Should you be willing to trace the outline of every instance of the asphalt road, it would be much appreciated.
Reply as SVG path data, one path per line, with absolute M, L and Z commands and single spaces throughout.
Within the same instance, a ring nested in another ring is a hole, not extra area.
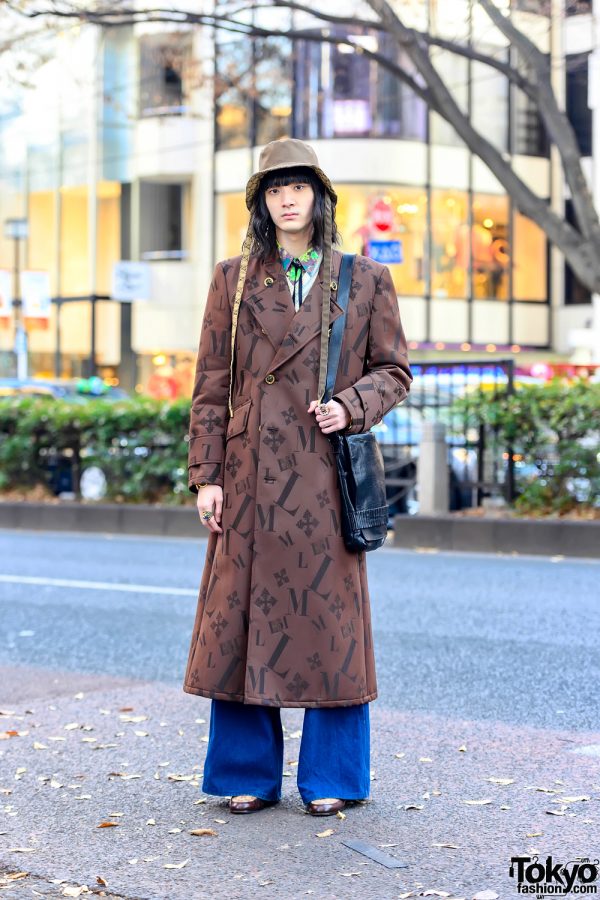
M 367 555 L 380 704 L 388 708 L 549 727 L 594 728 L 598 724 L 600 668 L 600 562 L 403 551 L 385 548 Z M 182 682 L 206 545 L 202 540 L 1 532 L 0 543 L 0 663 L 113 675 L 177 685 Z
M 200 898 L 341 898 L 414 898 L 438 891 L 449 900 L 470 900 L 486 889 L 502 900 L 518 896 L 509 860 L 520 854 L 558 863 L 596 854 L 600 820 L 600 734 L 598 730 L 600 658 L 600 564 L 592 561 L 408 552 L 385 548 L 367 556 L 380 696 L 371 706 L 371 794 L 368 803 L 347 810 L 346 818 L 315 819 L 305 813 L 294 783 L 303 710 L 281 710 L 285 731 L 284 795 L 280 804 L 253 816 L 230 816 L 224 799 L 201 794 L 201 776 L 211 702 L 181 691 L 206 541 L 0 531 L 0 898 L 85 896 L 92 891 L 123 900 L 196 900 Z M 358 839 L 406 865 L 392 869 L 344 844 Z M 214 835 L 192 836 L 190 830 L 209 827 Z

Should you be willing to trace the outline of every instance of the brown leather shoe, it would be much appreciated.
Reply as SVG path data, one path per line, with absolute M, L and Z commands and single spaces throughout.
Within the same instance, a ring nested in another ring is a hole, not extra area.
M 309 802 L 306 807 L 307 811 L 311 814 L 321 816 L 334 815 L 345 808 L 347 804 L 345 800 L 337 798 L 325 798 L 321 799 L 317 799 Z
M 254 812 L 260 810 L 277 802 L 272 800 L 267 800 L 251 795 L 238 795 L 231 798 L 229 802 L 229 812 L 241 814 Z

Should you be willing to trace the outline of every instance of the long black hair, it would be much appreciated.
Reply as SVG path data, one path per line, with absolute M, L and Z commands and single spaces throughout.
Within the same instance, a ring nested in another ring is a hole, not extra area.
M 286 186 L 292 183 L 308 184 L 312 187 L 314 195 L 312 247 L 323 250 L 324 237 L 325 185 L 310 167 L 297 166 L 267 173 L 261 180 L 257 190 L 256 199 L 250 221 L 250 228 L 253 240 L 252 251 L 263 261 L 277 257 L 277 248 L 276 231 L 265 201 L 265 193 L 269 188 Z M 332 243 L 339 243 L 340 237 L 335 221 L 335 205 L 332 200 L 333 230 Z

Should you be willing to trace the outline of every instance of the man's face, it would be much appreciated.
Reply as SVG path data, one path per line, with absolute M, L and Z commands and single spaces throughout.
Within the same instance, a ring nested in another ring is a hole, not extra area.
M 312 221 L 314 201 L 314 192 L 310 185 L 293 181 L 290 185 L 279 187 L 269 187 L 265 193 L 265 201 L 271 217 L 277 229 L 285 233 L 294 234 L 312 228 Z

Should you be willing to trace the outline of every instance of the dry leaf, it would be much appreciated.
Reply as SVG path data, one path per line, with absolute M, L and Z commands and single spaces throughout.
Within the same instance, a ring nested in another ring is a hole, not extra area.
M 214 829 L 210 828 L 200 828 L 194 829 L 189 831 L 189 834 L 195 836 L 218 836 L 218 833 Z
M 141 737 L 145 736 L 149 736 L 149 733 L 144 731 L 136 730 L 135 729 L 134 734 L 137 736 Z
M 166 864 L 162 867 L 172 869 L 181 869 L 186 866 L 189 861 L 189 858 L 181 863 L 175 864 Z
M 142 777 L 140 774 L 134 774 L 118 772 L 110 772 L 108 777 L 119 777 L 125 780 L 138 779 Z
M 530 833 L 526 834 L 526 837 L 529 838 L 540 836 L 543 836 L 544 833 L 542 832 L 536 832 L 534 833 Z
M 132 716 L 122 715 L 118 717 L 121 721 L 129 723 L 139 723 L 148 719 L 148 716 L 144 715 Z
M 362 875 L 362 872 L 340 872 L 339 874 L 344 877 L 347 877 L 358 876 Z
M 46 745 L 42 743 L 35 741 L 33 745 L 33 749 L 35 750 L 39 750 L 48 749 Z
M 64 726 L 64 730 L 75 730 L 80 728 L 80 727 L 79 723 L 70 723 Z
M 107 886 L 107 883 L 105 879 L 100 876 L 98 876 L 96 877 L 96 881 L 99 885 L 103 886 Z
M 156 825 L 156 821 L 153 819 L 149 819 L 146 823 L 146 825 L 150 826 L 154 826 Z
M 338 810 L 336 814 L 336 817 L 342 820 L 343 820 L 346 818 L 346 814 Z
M 404 806 L 405 811 L 406 810 L 412 810 L 410 809 L 420 810 L 424 808 L 424 805 L 414 804 L 408 804 Z
M 182 829 L 178 828 L 173 828 L 168 831 L 169 834 L 172 834 L 181 833 Z
M 433 889 L 430 889 L 423 892 L 422 893 L 423 896 L 433 895 L 443 897 L 447 897 L 451 895 L 451 892 L 446 892 Z
M 35 848 L 22 848 L 19 847 L 15 848 L 8 848 L 7 852 L 27 853 L 31 852 L 35 852 Z
M 80 795 L 76 795 L 73 799 L 80 800 L 88 800 L 92 799 L 92 795 L 87 795 L 84 794 Z
M 500 785 L 507 785 L 515 783 L 515 779 L 503 778 L 499 778 L 491 777 L 486 780 L 492 783 Z
M 561 816 L 565 815 L 565 810 L 563 809 L 561 810 L 546 810 L 546 813 L 552 815 Z
M 13 873 L 9 873 L 1 877 L 7 881 L 15 881 L 29 876 L 30 873 L 26 872 L 17 872 Z
M 497 893 L 491 890 L 484 890 L 475 894 L 472 900 L 496 900 L 499 896 Z
M 330 828 L 322 832 L 316 833 L 316 836 L 321 837 L 326 837 L 330 836 L 334 834 L 334 830 Z
M 437 843 L 432 843 L 432 846 L 435 847 L 453 849 L 460 849 L 459 846 L 451 843 L 441 842 Z
M 433 761 L 432 758 L 426 757 L 420 757 L 419 760 L 421 762 L 431 762 Z
M 555 800 L 552 802 L 570 803 L 587 801 L 591 800 L 591 796 L 562 796 L 559 800 Z
M 395 758 L 401 758 L 405 757 L 406 754 L 403 752 L 401 753 L 397 753 L 395 754 Z
M 119 823 L 105 821 L 96 826 L 98 828 L 104 828 L 117 827 L 121 824 Z
M 65 887 L 62 892 L 62 895 L 68 897 L 78 897 L 85 893 L 91 893 L 87 885 L 83 885 L 76 887 Z
M 411 896 L 416 892 L 413 891 L 409 891 L 398 895 L 398 900 L 407 900 L 405 899 Z
M 493 801 L 490 799 L 480 799 L 476 800 L 463 800 L 463 803 L 470 805 L 484 805 L 491 804 Z
M 266 880 L 259 882 L 259 886 L 265 886 L 276 883 L 272 880 Z
M 219 818 L 215 818 L 214 821 L 219 824 L 227 824 L 227 821 Z
M 460 752 L 467 752 L 467 746 L 464 744 L 458 748 L 459 753 Z

